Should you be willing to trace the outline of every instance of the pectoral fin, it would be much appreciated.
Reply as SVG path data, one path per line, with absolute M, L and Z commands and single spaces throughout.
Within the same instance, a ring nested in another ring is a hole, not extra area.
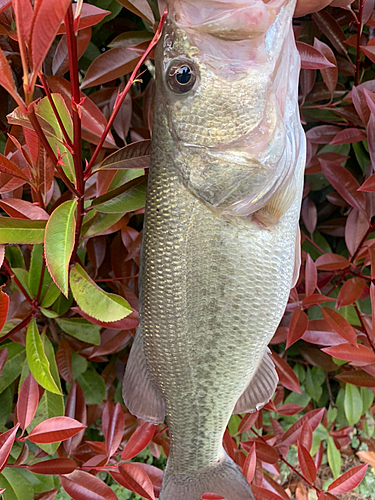
M 269 349 L 267 348 L 260 364 L 248 387 L 240 397 L 233 411 L 234 414 L 247 413 L 251 413 L 261 408 L 270 400 L 274 393 L 278 382 L 278 377 L 273 362 L 268 354 Z
M 165 418 L 165 403 L 161 392 L 151 378 L 151 374 L 147 365 L 146 359 L 143 351 L 142 338 L 138 330 L 133 343 L 127 364 L 123 382 L 123 398 L 126 406 L 131 413 L 142 419 L 154 424 L 158 424 L 163 422 Z
M 279 187 L 275 193 L 263 208 L 254 213 L 254 219 L 267 227 L 273 227 L 286 212 L 290 207 L 295 199 L 297 190 L 294 176 L 293 174 L 290 178 L 286 179 L 284 183 Z

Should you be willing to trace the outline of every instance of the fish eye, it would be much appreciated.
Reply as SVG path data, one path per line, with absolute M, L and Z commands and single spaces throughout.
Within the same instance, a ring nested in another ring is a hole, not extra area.
M 191 63 L 183 62 L 173 63 L 170 67 L 168 71 L 167 80 L 168 85 L 174 92 L 182 94 L 190 91 L 193 87 L 196 81 L 196 71 L 194 67 Z

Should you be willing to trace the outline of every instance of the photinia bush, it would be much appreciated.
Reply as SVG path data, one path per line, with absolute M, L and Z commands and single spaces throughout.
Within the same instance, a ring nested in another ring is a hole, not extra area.
M 5 500 L 51 500 L 69 495 L 73 500 L 111 500 L 143 497 L 152 500 L 158 497 L 169 443 L 167 426 L 145 423 L 128 413 L 121 398 L 121 381 L 138 320 L 138 272 L 152 123 L 153 49 L 163 28 L 162 3 L 155 0 L 77 0 L 0 0 L 0 258 L 1 264 L 0 321 L 0 492 Z M 301 221 L 303 263 L 297 285 L 292 290 L 285 315 L 272 341 L 272 355 L 280 380 L 275 396 L 261 412 L 232 417 L 223 440 L 226 451 L 244 471 L 257 500 L 350 498 L 346 494 L 360 485 L 363 498 L 373 494 L 375 458 L 374 418 L 375 354 L 375 30 L 374 0 L 334 0 L 328 8 L 295 20 L 294 28 L 302 63 L 300 86 L 300 111 L 307 135 L 307 169 Z M 220 497 L 208 494 L 203 498 L 214 500 Z

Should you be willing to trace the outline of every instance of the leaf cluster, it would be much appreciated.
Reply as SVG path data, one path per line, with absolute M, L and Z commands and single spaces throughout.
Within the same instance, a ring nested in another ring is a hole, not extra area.
M 121 382 L 138 320 L 138 274 L 149 155 L 152 116 L 153 72 L 152 52 L 163 25 L 163 3 L 152 0 L 92 0 L 73 3 L 69 0 L 0 0 L 0 260 L 1 264 L 0 325 L 0 492 L 5 500 L 53 500 L 62 488 L 74 500 L 117 499 L 115 484 L 145 499 L 158 498 L 169 445 L 168 428 L 139 421 L 125 409 L 121 396 Z M 375 370 L 375 173 L 375 85 L 374 0 L 356 0 L 352 5 L 336 0 L 324 10 L 294 21 L 294 30 L 302 65 L 299 94 L 301 117 L 307 133 L 307 162 L 301 221 L 302 265 L 299 280 L 291 291 L 285 315 L 272 341 L 272 357 L 281 381 L 272 400 L 260 412 L 232 417 L 222 443 L 227 453 L 241 467 L 257 499 L 304 499 L 313 491 L 319 500 L 332 499 L 357 487 L 365 477 L 372 477 L 367 465 L 375 466 L 374 412 Z M 328 466 L 331 472 L 327 482 L 322 471 Z M 204 499 L 219 499 L 216 495 L 206 494 Z M 344 466 L 349 456 L 353 467 Z

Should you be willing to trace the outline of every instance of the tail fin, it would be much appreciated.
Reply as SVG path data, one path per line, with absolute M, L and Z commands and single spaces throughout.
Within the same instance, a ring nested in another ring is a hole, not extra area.
M 217 465 L 198 471 L 193 475 L 166 472 L 160 494 L 159 500 L 200 500 L 204 493 L 213 493 L 225 497 L 226 500 L 255 500 L 250 486 L 236 464 L 226 455 L 225 455 Z

